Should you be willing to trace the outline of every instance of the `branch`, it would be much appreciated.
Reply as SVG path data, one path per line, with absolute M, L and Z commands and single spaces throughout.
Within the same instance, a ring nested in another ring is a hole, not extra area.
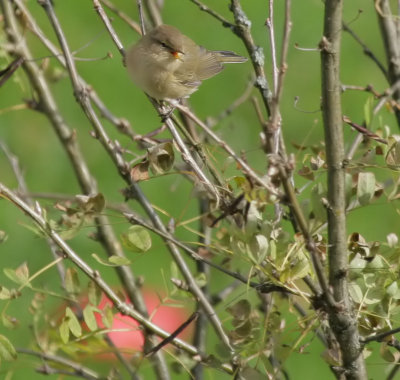
M 14 0 L 14 2 L 22 14 L 27 26 L 39 39 L 43 44 L 58 61 L 63 67 L 66 67 L 65 59 L 56 46 L 48 39 L 35 21 L 25 4 L 20 0 Z M 89 96 L 100 111 L 102 116 L 108 120 L 114 125 L 116 126 L 119 131 L 129 136 L 133 140 L 135 140 L 135 136 L 128 121 L 117 117 L 111 113 L 94 90 L 80 77 L 79 78 L 86 87 L 91 89 L 88 93 Z
M 259 91 L 268 114 L 270 116 L 270 107 L 269 103 L 272 95 L 268 82 L 265 75 L 264 66 L 264 55 L 263 50 L 260 46 L 256 46 L 250 31 L 251 22 L 247 17 L 242 8 L 239 0 L 231 0 L 230 8 L 233 13 L 236 24 L 234 30 L 235 34 L 241 38 L 249 54 L 256 76 L 256 80 L 255 85 Z
M 226 27 L 231 28 L 229 29 L 234 30 L 235 26 L 221 15 L 203 3 L 198 0 L 189 0 L 198 6 L 200 10 L 206 13 L 207 13 L 222 23 L 223 26 Z
M 44 361 L 45 363 L 49 361 L 56 363 L 59 365 L 65 366 L 74 370 L 74 373 L 68 373 L 71 375 L 80 377 L 85 379 L 96 380 L 106 380 L 106 378 L 100 375 L 94 371 L 75 362 L 71 360 L 64 358 L 60 356 L 47 353 L 39 352 L 32 350 L 24 348 L 16 348 L 16 351 L 19 353 L 38 357 Z M 46 374 L 47 368 L 46 368 L 40 371 Z
M 184 106 L 176 103 L 176 108 L 186 115 L 191 119 L 207 133 L 211 138 L 233 158 L 240 166 L 243 171 L 256 183 L 260 186 L 264 188 L 270 193 L 275 195 L 279 195 L 276 190 L 269 182 L 269 180 L 261 177 L 242 159 L 236 154 L 232 148 L 213 131 L 192 112 L 191 110 Z
M 39 0 L 43 6 L 52 24 L 64 54 L 67 67 L 77 101 L 93 127 L 97 137 L 113 161 L 121 176 L 125 180 L 129 187 L 130 192 L 141 205 L 152 221 L 155 226 L 162 231 L 166 231 L 166 228 L 137 183 L 130 177 L 129 165 L 123 158 L 116 145 L 108 135 L 92 107 L 89 99 L 87 95 L 87 89 L 80 80 L 67 42 L 63 32 L 49 0 Z M 188 284 L 192 293 L 200 302 L 216 332 L 227 349 L 232 355 L 234 351 L 218 317 L 213 308 L 197 284 L 189 268 L 175 245 L 168 241 L 167 245 L 173 258 L 177 264 L 181 272 Z
M 328 237 L 329 281 L 337 306 L 329 305 L 328 313 L 330 325 L 340 346 L 342 364 L 347 379 L 365 379 L 367 375 L 357 328 L 356 318 L 352 310 L 352 304 L 349 294 L 347 274 L 348 270 L 348 258 L 346 232 L 345 174 L 343 165 L 344 155 L 344 148 L 341 103 L 341 97 L 339 73 L 340 69 L 340 48 L 342 24 L 342 14 L 343 0 L 326 0 L 325 6 L 324 35 L 320 44 L 321 52 L 322 78 L 322 108 L 324 125 L 327 162 L 328 214 Z
M 169 338 L 171 334 L 158 327 L 138 312 L 130 305 L 121 300 L 117 294 L 103 279 L 98 271 L 91 268 L 49 225 L 42 215 L 42 210 L 37 203 L 37 211 L 32 209 L 20 198 L 3 184 L 0 181 L 0 197 L 9 201 L 17 207 L 34 222 L 44 235 L 49 238 L 58 246 L 65 256 L 68 259 L 84 273 L 88 277 L 92 280 L 107 297 L 121 314 L 129 316 L 138 322 L 151 332 L 162 338 Z M 175 338 L 170 342 L 177 347 L 207 363 L 207 358 L 194 347 L 178 338 Z M 222 363 L 220 368 L 230 374 L 234 373 L 231 365 Z
M 108 0 L 100 0 L 108 9 L 114 13 L 124 21 L 134 30 L 139 34 L 141 34 L 141 30 L 140 25 L 129 17 L 123 12 L 119 9 L 111 2 Z
M 158 229 L 148 224 L 139 217 L 131 213 L 123 213 L 130 223 L 140 225 L 162 237 L 164 240 L 169 241 L 189 254 L 191 258 L 198 262 L 203 263 L 243 283 L 250 287 L 255 289 L 261 293 L 269 293 L 274 291 L 293 294 L 300 295 L 297 291 L 272 282 L 258 283 L 248 280 L 248 278 L 224 268 L 202 257 L 195 251 L 177 239 L 169 233 Z
M 328 304 L 334 305 L 325 276 L 324 269 L 320 259 L 320 254 L 308 228 L 308 224 L 298 201 L 297 196 L 288 171 L 289 166 L 285 153 L 283 141 L 281 135 L 280 146 L 280 154 L 283 162 L 276 163 L 291 213 L 295 216 L 292 219 L 295 231 L 300 230 L 304 237 L 306 249 L 309 251 L 320 285 L 324 293 L 323 296 Z M 256 46 L 250 30 L 251 23 L 242 8 L 239 0 L 231 0 L 231 4 L 230 8 L 233 13 L 236 25 L 234 31 L 242 40 L 248 50 L 254 69 L 256 76 L 255 86 L 259 89 L 267 115 L 271 116 L 270 102 L 273 96 L 268 84 L 264 70 L 264 55 L 261 47 Z M 231 148 L 203 123 L 182 106 L 178 106 L 182 111 L 186 113 L 202 128 L 224 149 L 241 165 L 244 172 L 257 183 L 273 194 L 281 194 L 269 181 L 267 182 L 262 179 L 244 162 L 237 156 Z M 286 2 L 285 24 L 281 62 L 282 68 L 282 72 L 279 77 L 278 92 L 278 96 L 277 100 L 279 101 L 283 87 L 283 77 L 285 66 L 285 62 L 288 46 L 290 27 L 290 2 Z M 271 147 L 276 144 L 272 143 L 269 137 L 271 133 L 268 127 L 269 123 L 261 122 L 262 125 L 266 143 L 264 148 L 267 154 L 272 152 Z M 316 289 L 313 285 L 312 289 Z
M 74 133 L 65 122 L 59 112 L 57 105 L 44 77 L 44 73 L 37 66 L 32 60 L 31 54 L 25 42 L 25 40 L 20 33 L 14 15 L 12 11 L 10 2 L 4 0 L 1 4 L 6 24 L 8 25 L 7 32 L 9 40 L 17 45 L 16 54 L 24 58 L 23 67 L 29 78 L 39 97 L 39 102 L 38 109 L 45 114 L 51 123 L 63 147 L 67 153 L 70 160 L 83 193 L 88 194 L 96 194 L 98 191 L 96 183 L 90 172 L 87 164 L 75 137 Z M 109 256 L 114 256 L 125 257 L 124 253 L 106 216 L 100 215 L 95 217 L 95 221 L 97 228 L 98 239 Z M 130 268 L 125 266 L 117 267 L 117 272 L 127 294 L 139 312 L 146 317 L 148 315 L 146 306 L 135 278 Z M 160 373 L 165 371 L 166 366 L 163 362 L 160 355 L 155 355 L 154 360 L 160 360 L 156 367 L 161 366 Z M 146 345 L 150 344 L 151 336 L 146 341 Z M 80 78 L 76 76 L 76 80 L 82 82 Z
M 102 19 L 107 30 L 111 36 L 120 53 L 124 58 L 125 56 L 125 50 L 122 44 L 114 30 L 111 25 L 111 21 L 110 20 L 106 15 L 104 10 L 100 3 L 100 0 L 93 0 L 93 3 L 95 11 L 99 14 L 101 19 Z M 42 0 L 38 0 L 39 2 Z
M 399 332 L 400 332 L 400 328 L 396 328 L 388 331 L 385 331 L 381 333 L 375 334 L 371 336 L 364 338 L 360 339 L 360 341 L 364 344 L 366 344 L 373 341 L 381 342 L 382 340 L 391 335 L 393 335 Z
M 375 63 L 386 78 L 388 78 L 388 73 L 386 69 L 382 63 L 377 57 L 368 47 L 358 36 L 347 24 L 343 22 L 343 30 L 349 33 L 360 46 L 362 47 L 364 54 L 371 58 L 374 63 L 375 61 Z
M 388 69 L 387 70 L 388 75 L 387 75 L 389 83 L 391 86 L 400 80 L 400 38 L 396 26 L 395 17 L 392 13 L 390 6 L 389 0 L 375 0 L 375 6 L 382 36 L 384 43 Z M 397 89 L 392 95 L 394 100 L 398 103 L 400 103 L 400 89 Z M 399 128 L 400 128 L 400 109 L 395 106 L 394 110 Z
M 124 315 L 129 316 L 137 321 L 149 330 L 161 337 L 167 338 L 170 334 L 155 325 L 143 316 L 131 306 L 122 301 L 117 294 L 103 279 L 98 271 L 91 268 L 49 225 L 42 215 L 42 211 L 37 204 L 38 211 L 35 211 L 26 204 L 26 203 L 3 184 L 0 182 L 0 197 L 4 198 L 12 203 L 16 206 L 36 224 L 44 235 L 52 240 L 61 250 L 65 256 L 99 287 L 112 302 L 118 311 Z M 173 344 L 191 354 L 192 355 L 198 355 L 197 351 L 194 347 L 179 339 L 174 339 Z

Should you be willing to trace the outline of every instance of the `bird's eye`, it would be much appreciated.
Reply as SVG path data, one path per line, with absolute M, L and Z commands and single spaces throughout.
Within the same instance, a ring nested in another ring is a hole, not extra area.
M 167 49 L 171 49 L 170 48 L 166 43 L 162 42 L 160 42 L 161 46 L 162 46 Z

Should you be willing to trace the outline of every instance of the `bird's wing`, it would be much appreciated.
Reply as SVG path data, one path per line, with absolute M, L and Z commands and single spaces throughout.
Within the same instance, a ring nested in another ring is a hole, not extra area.
M 200 48 L 198 59 L 198 64 L 196 68 L 195 74 L 198 79 L 201 80 L 207 79 L 217 74 L 222 71 L 224 67 L 221 62 L 219 55 L 212 51 L 209 51 L 203 47 Z

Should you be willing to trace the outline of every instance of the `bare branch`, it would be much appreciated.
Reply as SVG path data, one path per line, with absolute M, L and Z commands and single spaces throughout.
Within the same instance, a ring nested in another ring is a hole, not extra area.
M 99 14 L 100 18 L 102 19 L 107 30 L 111 36 L 120 53 L 124 58 L 125 56 L 125 51 L 123 46 L 117 35 L 111 25 L 110 19 L 107 16 L 102 6 L 101 5 L 100 0 L 93 0 L 93 3 L 95 11 Z
M 110 139 L 93 109 L 89 100 L 85 86 L 80 80 L 65 37 L 51 4 L 49 0 L 38 0 L 42 3 L 50 19 L 59 41 L 65 57 L 67 67 L 74 91 L 74 93 L 82 109 L 94 128 L 97 137 L 116 166 L 121 176 L 128 184 L 131 192 L 141 205 L 152 221 L 154 225 L 162 231 L 165 231 L 165 227 L 138 185 L 134 182 L 130 176 L 128 163 L 123 158 L 114 142 Z M 172 255 L 183 275 L 188 283 L 193 294 L 198 298 L 217 334 L 220 336 L 221 340 L 232 354 L 234 351 L 225 332 L 222 327 L 221 321 L 215 313 L 212 306 L 201 291 L 196 282 L 190 270 L 181 256 L 179 251 L 174 244 L 167 242 L 167 245 Z
M 235 26 L 221 15 L 203 3 L 198 0 L 189 0 L 191 1 L 198 6 L 200 10 L 209 14 L 217 20 L 221 22 L 224 27 L 227 27 L 234 31 Z
M 24 348 L 16 348 L 17 352 L 23 354 L 39 357 L 41 359 L 45 362 L 51 362 L 73 369 L 74 373 L 69 374 L 80 377 L 84 379 L 97 380 L 106 380 L 106 378 L 100 375 L 91 369 L 88 368 L 71 360 L 64 358 L 60 356 L 47 353 L 39 352 L 32 350 Z
M 329 248 L 328 252 L 329 264 L 329 280 L 337 306 L 329 305 L 329 317 L 330 325 L 340 346 L 341 358 L 346 379 L 363 379 L 367 377 L 357 326 L 352 309 L 352 302 L 349 296 L 348 281 L 347 275 L 348 271 L 348 260 L 346 226 L 346 202 L 344 169 L 343 165 L 344 155 L 340 83 L 339 75 L 340 69 L 340 48 L 342 24 L 342 12 L 343 0 L 326 0 L 325 6 L 324 35 L 320 44 L 321 51 L 322 77 L 322 104 L 328 172 L 328 205 L 327 209 L 328 217 L 328 236 Z
M 38 226 L 45 236 L 51 239 L 62 251 L 66 257 L 100 288 L 113 303 L 117 310 L 123 314 L 131 317 L 137 321 L 149 330 L 161 337 L 165 338 L 169 336 L 169 333 L 161 329 L 145 318 L 131 306 L 122 301 L 117 294 L 103 279 L 100 273 L 89 266 L 48 224 L 42 215 L 42 211 L 40 208 L 36 211 L 29 207 L 22 199 L 17 196 L 9 189 L 0 182 L 0 196 L 14 204 Z M 171 343 L 193 355 L 198 355 L 197 350 L 192 346 L 177 338 Z
M 377 13 L 385 48 L 388 69 L 387 70 L 387 75 L 390 85 L 393 85 L 400 80 L 400 37 L 397 28 L 395 17 L 392 13 L 389 0 L 380 0 L 375 2 Z M 393 92 L 393 99 L 398 103 L 400 103 L 400 88 Z M 396 107 L 394 110 L 399 128 L 400 128 L 400 109 Z

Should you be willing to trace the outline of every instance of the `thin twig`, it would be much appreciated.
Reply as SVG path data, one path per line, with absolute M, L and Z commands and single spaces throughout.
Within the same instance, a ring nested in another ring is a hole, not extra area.
M 375 63 L 386 78 L 388 77 L 388 73 L 386 69 L 382 63 L 378 58 L 369 48 L 361 39 L 350 27 L 350 26 L 343 22 L 343 30 L 349 33 L 360 46 L 362 47 L 364 54 L 371 58 Z
M 111 301 L 118 311 L 125 315 L 129 316 L 137 321 L 149 330 L 161 337 L 165 338 L 171 335 L 157 326 L 145 318 L 131 306 L 123 301 L 101 276 L 100 272 L 93 269 L 60 237 L 58 233 L 53 230 L 45 219 L 42 214 L 42 210 L 38 204 L 36 206 L 37 212 L 31 208 L 20 198 L 3 184 L 0 182 L 0 197 L 4 198 L 12 203 L 17 207 L 35 223 L 40 229 L 43 234 L 53 240 L 56 245 L 61 249 L 64 255 L 100 288 Z M 172 343 L 178 347 L 186 351 L 192 355 L 197 355 L 198 353 L 194 347 L 179 339 L 175 339 Z
M 377 14 L 385 49 L 387 65 L 387 78 L 390 85 L 393 85 L 400 80 L 400 37 L 398 33 L 395 18 L 391 10 L 390 0 L 382 0 L 375 2 L 376 6 Z M 398 103 L 400 103 L 400 89 L 393 92 L 393 99 Z M 400 108 L 395 107 L 394 109 L 399 129 L 400 127 Z
M 168 117 L 165 121 L 166 124 L 173 137 L 175 142 L 180 150 L 181 155 L 183 160 L 195 173 L 199 181 L 199 185 L 205 188 L 212 198 L 216 203 L 216 208 L 218 208 L 220 203 L 220 199 L 219 192 L 216 186 L 213 185 L 201 169 L 197 163 L 192 156 L 190 152 L 177 130 L 172 120 Z
M 270 37 L 271 54 L 272 60 L 273 82 L 273 93 L 275 94 L 277 93 L 278 79 L 278 73 L 279 71 L 277 65 L 275 40 L 274 17 L 274 2 L 273 0 L 269 0 L 269 16 L 266 22 L 269 31 Z
M 236 154 L 232 148 L 213 131 L 203 122 L 188 108 L 179 104 L 176 104 L 176 108 L 177 108 L 191 118 L 199 126 L 220 146 L 240 165 L 242 170 L 259 185 L 267 190 L 272 194 L 278 195 L 276 189 L 269 184 L 267 179 L 261 177 L 242 159 Z
M 387 98 L 391 96 L 393 92 L 399 89 L 400 89 L 400 80 L 390 87 L 392 88 L 385 91 L 385 96 L 380 97 L 380 99 L 378 103 L 374 108 L 372 112 L 372 115 L 376 116 L 381 109 L 386 103 L 387 102 Z M 350 146 L 346 154 L 345 158 L 346 162 L 350 162 L 354 155 L 359 145 L 362 143 L 363 139 L 363 134 L 359 133 L 355 138 L 353 142 Z M 384 140 L 380 142 L 384 143 Z
M 47 353 L 40 352 L 25 348 L 18 348 L 17 346 L 16 351 L 19 353 L 31 356 L 35 356 L 41 359 L 46 362 L 53 362 L 66 367 L 74 369 L 74 375 L 85 379 L 96 380 L 106 380 L 106 377 L 103 377 L 93 370 L 86 367 L 74 361 L 64 358 L 60 356 Z
M 53 57 L 57 59 L 60 64 L 64 67 L 66 67 L 64 56 L 60 52 L 59 50 L 46 36 L 35 21 L 25 4 L 20 0 L 13 0 L 22 14 L 25 22 L 34 35 L 36 35 L 43 44 L 51 53 Z M 134 141 L 135 136 L 128 121 L 117 117 L 106 107 L 104 103 L 93 89 L 80 77 L 80 79 L 85 86 L 89 89 L 88 94 L 96 106 L 100 111 L 102 116 L 104 117 L 117 127 L 118 130 L 132 138 Z
M 124 159 L 116 147 L 116 145 L 109 137 L 92 107 L 86 89 L 80 80 L 65 37 L 51 4 L 49 0 L 38 0 L 43 4 L 47 14 L 50 19 L 57 36 L 65 57 L 68 70 L 74 91 L 74 93 L 82 109 L 95 130 L 97 137 L 113 161 L 121 176 L 128 184 L 131 192 L 136 199 L 142 206 L 144 210 L 158 229 L 165 231 L 166 228 L 138 185 L 133 180 L 130 175 L 128 163 Z M 214 309 L 199 288 L 189 268 L 185 262 L 176 246 L 170 242 L 166 242 L 172 256 L 189 285 L 192 293 L 198 298 L 210 321 L 215 331 L 229 351 L 233 354 L 234 351 L 218 317 L 215 313 Z
M 146 33 L 144 18 L 143 6 L 142 5 L 142 0 L 137 0 L 137 4 L 139 16 L 141 32 L 141 33 L 143 37 Z
M 391 330 L 385 331 L 381 333 L 375 334 L 365 338 L 362 338 L 360 339 L 361 343 L 366 344 L 374 341 L 379 342 L 391 335 L 393 335 L 400 332 L 400 327 Z
M 299 231 L 303 234 L 306 248 L 310 254 L 317 277 L 327 303 L 333 306 L 335 303 L 332 297 L 325 275 L 324 269 L 320 259 L 320 255 L 308 227 L 308 224 L 298 201 L 296 193 L 289 174 L 290 165 L 287 165 L 282 137 L 281 134 L 280 139 L 279 152 L 282 158 L 277 160 L 276 165 L 278 168 L 284 191 L 288 201 L 288 205 L 293 216 L 293 220 L 295 231 Z M 239 0 L 231 0 L 231 10 L 234 14 L 236 25 L 236 33 L 243 41 L 249 53 L 257 77 L 256 84 L 260 91 L 267 114 L 271 117 L 271 111 L 270 102 L 273 96 L 269 88 L 264 71 L 264 57 L 261 50 L 255 44 L 250 29 L 251 24 L 242 8 Z M 269 123 L 262 123 L 266 144 L 266 153 L 271 153 L 272 145 L 268 137 L 270 132 L 268 127 Z M 285 36 L 287 36 L 291 25 L 287 24 L 285 32 Z M 291 22 L 286 12 L 286 23 Z M 285 7 L 289 7 L 288 2 Z
M 111 25 L 110 19 L 107 16 L 100 2 L 100 0 L 93 0 L 93 3 L 95 11 L 100 15 L 100 17 L 103 21 L 106 28 L 108 32 L 112 38 L 119 51 L 123 58 L 124 56 L 125 58 L 125 51 L 123 46 L 117 35 Z M 43 0 L 38 0 L 39 2 Z
M 150 225 L 144 221 L 137 215 L 129 213 L 124 213 L 125 217 L 133 224 L 138 224 L 153 232 L 182 249 L 191 256 L 191 258 L 198 262 L 201 262 L 247 285 L 262 293 L 267 293 L 276 291 L 278 292 L 289 293 L 299 295 L 299 292 L 281 285 L 270 282 L 258 283 L 251 281 L 248 278 L 224 268 L 202 257 L 192 249 L 177 239 L 168 232 L 162 231 Z
M 235 26 L 221 15 L 203 3 L 198 0 L 189 0 L 198 6 L 200 10 L 209 14 L 216 19 L 221 22 L 224 27 L 227 27 L 234 31 Z
M 18 191 L 24 194 L 23 198 L 31 208 L 34 206 L 34 202 L 32 198 L 29 194 L 28 187 L 24 178 L 22 170 L 19 163 L 18 157 L 13 154 L 8 148 L 4 142 L 0 140 L 0 148 L 4 153 L 9 161 L 14 173 L 18 183 Z M 57 268 L 61 281 L 62 287 L 65 288 L 65 276 L 66 270 L 64 264 L 61 262 L 57 262 Z M 49 239 L 47 239 L 47 242 L 51 251 L 54 260 L 58 259 L 60 256 L 58 251 L 53 242 Z
M 151 0 L 145 0 L 144 3 L 146 10 L 151 22 L 151 25 L 154 27 L 162 24 L 161 10 L 160 7 L 162 6 L 163 2 L 158 1 L 158 2 Z
M 134 30 L 139 34 L 141 34 L 141 30 L 140 25 L 128 16 L 118 8 L 111 2 L 108 0 L 100 0 L 102 4 L 104 4 L 108 9 L 114 13 L 119 17 L 125 22 Z
M 270 107 L 269 103 L 272 95 L 265 73 L 264 68 L 265 59 L 264 56 L 263 49 L 255 44 L 253 37 L 250 31 L 251 23 L 242 8 L 239 0 L 231 0 L 230 8 L 234 16 L 235 22 L 236 24 L 234 30 L 235 34 L 241 38 L 249 54 L 256 76 L 255 86 L 258 88 L 268 115 L 270 115 Z
M 210 195 L 216 202 L 218 207 L 220 198 L 218 190 L 210 181 L 194 159 L 178 133 L 170 117 L 166 117 L 164 121 L 174 138 L 181 151 L 182 158 L 195 173 L 201 183 Z M 116 44 L 120 39 L 115 38 L 116 34 L 104 11 L 98 13 L 107 27 L 107 29 Z M 71 77 L 74 87 L 78 94 L 83 92 L 84 88 L 79 89 L 80 85 L 74 78 L 78 75 L 71 71 Z M 157 102 L 150 98 L 152 103 L 158 111 L 161 116 L 169 113 L 168 110 L 160 106 Z M 97 3 L 98 9 L 103 9 L 99 3 L 99 0 L 92 0 Z M 67 66 L 71 68 L 72 60 L 69 64 L 67 61 Z M 125 54 L 123 50 L 119 49 L 121 54 Z
M 27 74 L 39 97 L 39 102 L 38 109 L 48 117 L 63 146 L 67 153 L 75 172 L 77 178 L 84 194 L 95 194 L 98 192 L 96 183 L 91 174 L 72 130 L 67 126 L 59 112 L 57 105 L 44 77 L 43 71 L 39 70 L 35 62 L 32 61 L 30 52 L 28 48 L 20 34 L 9 2 L 2 2 L 4 17 L 9 27 L 7 29 L 9 38 L 12 42 L 18 43 L 18 50 L 15 52 L 25 58 L 23 67 Z M 95 216 L 95 221 L 97 228 L 98 239 L 109 256 L 115 256 L 124 257 L 124 253 L 107 218 L 103 215 Z M 134 276 L 130 268 L 125 266 L 117 267 L 117 272 L 129 297 L 132 301 L 138 311 L 147 318 L 147 309 L 140 291 Z M 71 56 L 68 61 L 72 61 Z M 78 81 L 82 80 L 78 76 Z M 160 369 L 161 373 L 165 369 Z M 154 358 L 159 359 L 158 355 Z M 167 366 L 162 365 L 163 368 Z

